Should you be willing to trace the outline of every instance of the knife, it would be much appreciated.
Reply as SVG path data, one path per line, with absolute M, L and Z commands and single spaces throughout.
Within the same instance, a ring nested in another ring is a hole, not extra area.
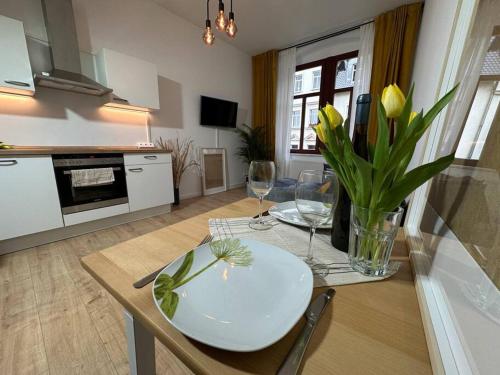
M 305 313 L 306 320 L 306 324 L 298 336 L 293 346 L 287 355 L 277 372 L 277 375 L 293 375 L 297 374 L 306 349 L 312 335 L 318 322 L 322 316 L 326 307 L 333 298 L 336 292 L 332 287 L 325 292 L 321 294 L 312 302 L 310 304 Z

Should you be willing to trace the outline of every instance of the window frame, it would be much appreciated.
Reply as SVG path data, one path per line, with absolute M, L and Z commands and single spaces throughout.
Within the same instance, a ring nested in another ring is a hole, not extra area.
M 314 151 L 303 147 L 305 127 L 306 102 L 308 97 L 319 96 L 319 108 L 324 107 L 328 102 L 335 106 L 334 99 L 335 93 L 345 92 L 349 92 L 350 96 L 349 107 L 349 117 L 351 113 L 352 105 L 353 87 L 335 89 L 336 68 L 339 61 L 356 57 L 358 57 L 358 50 L 353 51 L 337 55 L 296 66 L 296 72 L 312 68 L 321 66 L 321 74 L 319 91 L 303 94 L 295 94 L 295 79 L 294 82 L 294 95 L 293 100 L 298 99 L 302 99 L 302 106 L 300 128 L 300 133 L 299 148 L 293 150 L 289 144 L 289 152 L 293 154 L 320 154 L 319 148 L 322 144 L 317 137 Z

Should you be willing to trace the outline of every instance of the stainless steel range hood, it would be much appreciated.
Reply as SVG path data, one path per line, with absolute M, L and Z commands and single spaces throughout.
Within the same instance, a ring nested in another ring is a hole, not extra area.
M 35 73 L 34 77 L 36 85 L 86 94 L 100 96 L 111 93 L 112 90 L 81 74 L 81 64 L 75 23 L 72 2 L 71 0 L 42 0 L 42 6 L 49 43 L 52 66 L 52 71 L 48 72 L 39 72 Z

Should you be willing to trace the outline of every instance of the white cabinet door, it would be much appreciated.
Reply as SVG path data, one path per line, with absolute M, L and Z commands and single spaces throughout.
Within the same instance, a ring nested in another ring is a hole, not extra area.
M 0 49 L 1 53 L 0 64 L 0 92 L 28 95 L 33 95 L 35 90 L 25 37 L 23 23 L 17 20 L 0 15 Z
M 156 65 L 147 61 L 105 48 L 100 50 L 96 57 L 97 79 L 101 84 L 113 89 L 113 93 L 120 98 L 127 101 L 130 105 L 140 107 L 152 109 L 159 109 L 158 71 Z
M 172 166 L 169 162 L 164 164 L 149 164 L 126 166 L 126 177 L 129 201 L 130 212 L 172 203 L 174 200 L 173 189 Z
M 11 238 L 62 227 L 63 223 L 51 156 L 37 156 L 35 157 L 0 157 L 0 240 Z

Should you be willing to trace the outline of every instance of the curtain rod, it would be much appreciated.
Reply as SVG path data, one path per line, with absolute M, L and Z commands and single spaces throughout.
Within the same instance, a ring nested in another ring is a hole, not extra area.
M 279 52 L 292 48 L 299 48 L 324 40 L 337 36 L 353 31 L 360 28 L 360 27 L 374 22 L 374 20 L 370 20 L 354 26 L 338 31 L 319 37 L 311 40 L 299 43 L 296 44 L 285 48 L 279 49 L 278 52 Z

